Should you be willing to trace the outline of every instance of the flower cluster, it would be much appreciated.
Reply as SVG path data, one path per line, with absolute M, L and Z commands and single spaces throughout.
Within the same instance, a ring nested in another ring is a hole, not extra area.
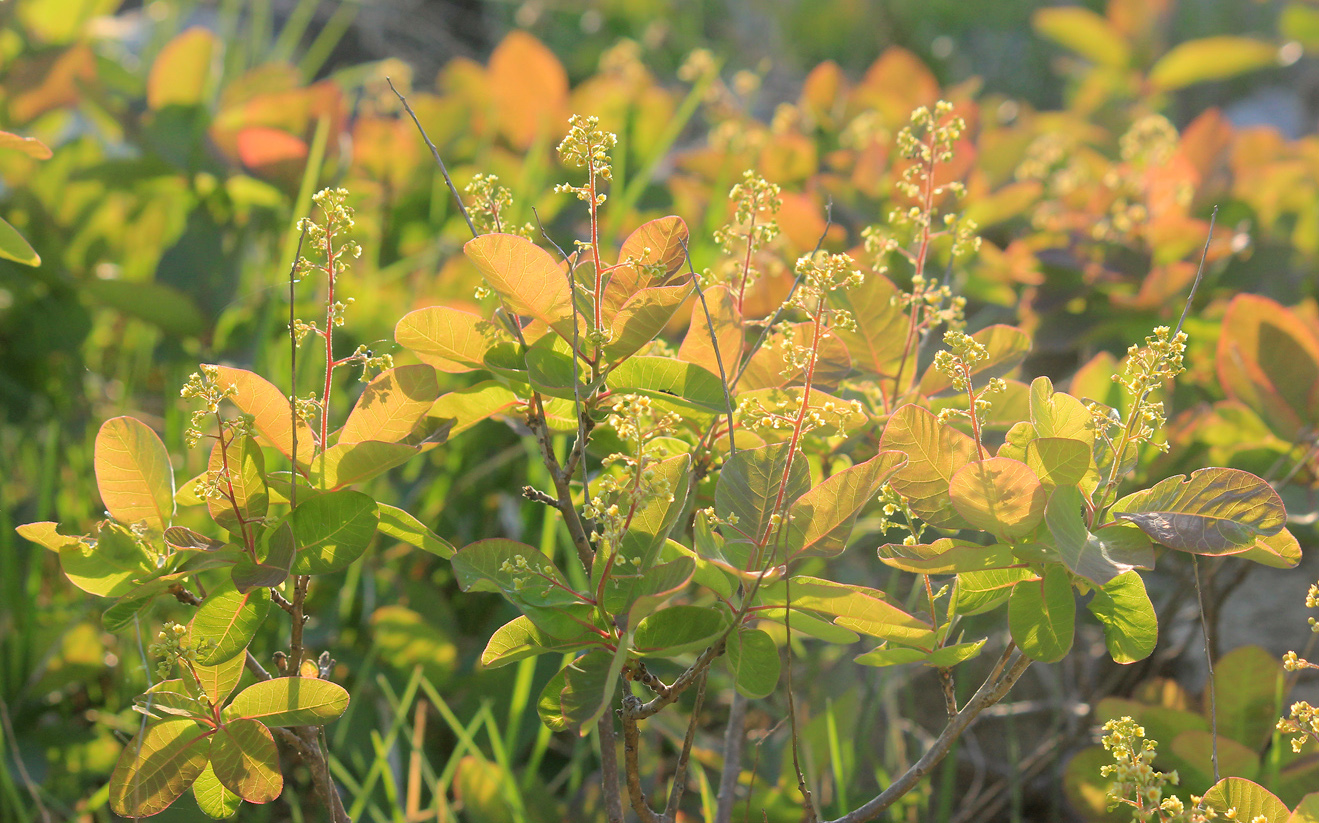
M 181 391 L 181 398 L 200 400 L 203 406 L 193 412 L 189 426 L 185 431 L 185 440 L 189 448 L 194 448 L 203 436 L 202 427 L 207 416 L 211 414 L 217 414 L 222 400 L 236 395 L 237 390 L 233 385 L 221 386 L 219 380 L 219 368 L 214 365 L 202 364 L 198 372 L 191 374 Z
M 499 184 L 499 177 L 495 175 L 476 174 L 463 190 L 471 199 L 468 211 L 473 223 L 480 233 L 512 233 L 531 240 L 535 230 L 534 224 L 526 223 L 520 226 L 505 225 L 505 215 L 511 209 L 513 202 L 512 190 Z
M 311 247 L 321 251 L 324 259 L 321 263 L 316 263 L 305 257 L 299 259 L 297 268 L 300 273 L 318 270 L 326 272 L 332 279 L 350 268 L 348 258 L 358 258 L 361 254 L 361 248 L 354 240 L 343 241 L 335 249 L 333 240 L 341 233 L 352 231 L 355 225 L 353 210 L 345 205 L 349 192 L 342 188 L 322 190 L 313 196 L 313 201 L 323 211 L 324 223 L 318 223 L 310 218 L 302 218 L 298 224 L 298 229 L 305 232 Z
M 762 436 L 769 436 L 776 431 L 791 431 L 801 416 L 801 435 L 817 431 L 831 437 L 842 434 L 856 418 L 865 418 L 862 404 L 857 400 L 841 400 L 818 394 L 804 415 L 800 414 L 801 404 L 801 388 L 786 389 L 775 389 L 767 393 L 740 398 L 736 410 L 739 426 L 753 430 Z
M 1147 337 L 1144 346 L 1130 346 L 1121 376 L 1115 374 L 1113 379 L 1124 387 L 1136 401 L 1132 414 L 1130 443 L 1148 442 L 1165 421 L 1164 403 L 1147 400 L 1149 393 L 1155 388 L 1184 371 L 1184 359 L 1187 337 L 1186 332 L 1178 332 L 1174 335 L 1169 327 L 1161 326 L 1154 329 L 1154 335 Z M 1159 443 L 1159 448 L 1165 452 L 1168 448 L 1166 443 Z
M 612 180 L 612 161 L 609 152 L 617 144 L 617 136 L 600 128 L 598 117 L 575 115 L 570 118 L 570 131 L 556 148 L 561 160 L 565 165 L 587 169 L 589 181 L 587 186 L 575 186 L 564 183 L 555 187 L 555 192 L 572 192 L 581 200 L 597 207 L 605 202 L 606 196 L 595 191 L 595 179 Z
M 947 423 L 955 416 L 967 417 L 973 420 L 978 428 L 992 407 L 992 402 L 984 395 L 1007 391 L 1006 381 L 1001 378 L 993 378 L 977 393 L 970 379 L 975 365 L 988 359 L 988 351 L 984 346 L 962 331 L 950 330 L 944 333 L 944 343 L 948 348 L 936 353 L 933 364 L 936 369 L 949 377 L 954 388 L 967 393 L 969 410 L 945 409 L 939 412 L 939 422 Z
M 653 464 L 663 457 L 655 441 L 673 431 L 680 422 L 680 417 L 656 408 L 649 397 L 625 394 L 618 401 L 606 422 L 626 445 L 628 452 L 611 454 L 602 462 L 605 470 L 597 482 L 592 496 L 584 508 L 583 514 L 595 524 L 593 536 L 599 551 L 615 552 L 637 510 L 652 500 L 674 498 L 668 481 L 657 473 Z
M 881 515 L 875 529 L 880 535 L 892 529 L 903 529 L 909 533 L 903 540 L 904 545 L 916 545 L 920 543 L 926 526 L 913 512 L 905 499 L 889 484 L 885 484 L 879 490 L 878 501 L 881 505 Z M 900 513 L 903 518 L 902 523 L 895 519 Z
M 1170 785 L 1176 785 L 1179 779 L 1176 771 L 1165 773 L 1153 768 L 1152 763 L 1156 755 L 1157 741 L 1144 739 L 1145 729 L 1128 716 L 1117 720 L 1109 720 L 1103 727 L 1102 746 L 1111 753 L 1115 762 L 1101 768 L 1101 775 L 1114 779 L 1107 793 L 1110 811 L 1123 803 L 1133 807 L 1135 820 L 1150 821 L 1196 823 L 1216 816 L 1212 810 L 1200 808 L 1200 798 L 1192 797 L 1192 806 L 1188 809 L 1180 798 L 1175 795 L 1164 797 L 1164 789 Z
M 1279 719 L 1276 727 L 1280 731 L 1287 734 L 1294 734 L 1299 735 L 1291 740 L 1291 745 L 1294 752 L 1300 753 L 1308 740 L 1314 740 L 1319 742 L 1319 710 L 1307 702 L 1301 701 L 1292 704 L 1288 718 Z M 1314 668 L 1314 665 L 1302 660 L 1308 666 Z
M 780 230 L 775 218 L 781 207 L 781 187 L 768 181 L 750 169 L 743 173 L 743 179 L 730 190 L 729 197 L 734 206 L 733 221 L 714 232 L 714 238 L 728 259 L 729 280 L 736 278 L 736 287 L 740 306 L 747 287 L 758 279 L 761 273 L 754 265 L 756 253 L 777 238 Z
M 195 647 L 189 644 L 187 626 L 171 622 L 165 624 L 156 637 L 156 642 L 149 647 L 149 653 L 159 658 L 156 671 L 160 679 L 168 679 L 172 673 L 175 662 L 181 662 L 190 668 L 195 661 L 199 651 L 204 652 L 214 647 L 214 641 L 204 640 Z

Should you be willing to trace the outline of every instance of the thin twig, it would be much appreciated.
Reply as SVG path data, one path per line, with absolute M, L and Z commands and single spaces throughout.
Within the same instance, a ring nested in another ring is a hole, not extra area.
M 413 121 L 431 152 L 454 199 L 461 214 L 466 222 L 473 237 L 480 236 L 458 192 L 436 147 L 427 135 L 415 114 L 404 97 L 393 85 L 391 79 L 387 77 L 387 82 Z
M 1202 257 L 1181 315 L 1174 331 L 1173 337 L 1182 330 L 1184 322 L 1189 312 L 1198 286 L 1201 281 L 1208 251 L 1211 243 L 1218 208 L 1216 204 L 1212 212 L 1205 245 L 1202 253 Z
M 734 413 L 730 388 L 718 338 L 716 334 L 711 314 L 690 254 L 687 243 L 683 240 L 682 244 L 689 271 L 705 317 L 712 347 L 715 355 L 727 410 L 729 438 L 730 456 L 736 455 Z
M 1211 727 L 1211 758 L 1214 774 L 1215 784 L 1220 780 L 1218 756 L 1216 714 L 1216 695 L 1209 625 L 1205 615 L 1203 592 L 1200 579 L 1198 560 L 1198 556 L 1193 554 L 1192 560 L 1197 598 L 1199 603 L 1201 623 L 1204 640 L 1205 659 L 1208 671 L 1208 682 L 1209 704 Z
M 716 813 L 714 823 L 730 823 L 740 774 L 743 745 L 745 738 L 745 720 L 748 698 L 735 690 L 732 698 L 728 723 L 725 732 L 722 769 L 717 797 Z
M 690 754 L 704 699 L 708 670 L 701 674 L 698 680 L 695 701 L 684 742 L 676 766 L 669 798 L 664 814 L 664 820 L 668 823 L 676 821 L 677 813 L 685 787 Z
M 657 817 L 649 807 L 640 783 L 638 756 L 639 742 L 639 730 L 637 725 L 638 713 L 642 704 L 640 699 L 633 695 L 628 694 L 623 697 L 623 707 L 620 711 L 623 728 L 625 769 L 626 779 L 630 803 L 634 811 L 643 823 L 657 823 Z

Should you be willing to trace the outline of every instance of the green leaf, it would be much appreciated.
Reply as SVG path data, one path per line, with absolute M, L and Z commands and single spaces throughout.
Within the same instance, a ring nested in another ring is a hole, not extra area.
M 561 700 L 562 695 L 566 685 L 566 667 L 557 672 L 543 687 L 537 702 L 537 712 L 545 726 L 554 731 L 566 731 L 570 728 L 571 724 L 565 716 Z
M 219 488 L 225 496 L 207 499 L 208 510 L 216 523 L 234 535 L 243 535 L 242 522 L 262 521 L 267 514 L 269 501 L 263 453 L 252 437 L 243 437 L 229 441 L 225 448 L 217 438 L 213 446 L 208 463 L 208 471 L 220 474 Z
M 1042 36 L 1071 50 L 1102 66 L 1119 69 L 1127 67 L 1130 62 L 1130 47 L 1122 34 L 1104 17 L 1088 9 L 1079 7 L 1037 9 L 1031 17 L 1032 28 Z
M 258 587 L 273 588 L 282 584 L 289 576 L 296 557 L 296 542 L 289 522 L 285 520 L 276 527 L 268 529 L 262 536 L 264 557 L 261 563 L 254 563 L 245 555 L 231 568 L 231 579 L 239 592 L 247 592 Z
M 1249 645 L 1236 648 L 1214 663 L 1214 677 L 1218 734 L 1236 741 L 1253 750 L 1260 750 L 1273 732 L 1276 721 L 1275 703 L 1285 671 L 1278 658 L 1259 646 Z
M 683 653 L 702 650 L 715 642 L 728 625 L 728 617 L 722 609 L 688 605 L 678 605 L 666 608 L 648 616 L 638 623 L 633 634 L 632 647 L 634 653 L 641 656 L 675 657 Z
M 162 533 L 170 524 L 174 511 L 174 475 L 167 450 L 157 435 L 146 425 L 131 417 L 118 417 L 105 421 L 96 437 L 94 463 L 98 486 L 105 508 L 114 519 L 127 526 L 144 521 L 155 533 Z
M 802 406 L 805 389 L 801 385 L 784 388 L 774 387 L 738 391 L 735 403 L 735 418 L 739 431 L 745 428 L 767 443 L 789 441 L 793 435 L 793 427 L 775 428 L 762 422 L 770 415 L 781 418 L 789 408 L 794 415 Z M 808 414 L 818 424 L 812 431 L 819 435 L 828 436 L 856 431 L 869 422 L 868 416 L 847 402 L 813 386 L 806 401 Z
M 949 484 L 955 472 L 974 459 L 976 451 L 974 440 L 953 428 L 939 423 L 938 418 L 926 409 L 908 403 L 894 412 L 885 427 L 880 443 L 880 450 L 899 450 L 908 457 L 908 462 L 891 476 L 890 484 L 908 503 L 914 512 L 931 526 L 944 529 L 964 528 L 969 525 L 953 506 L 949 492 Z
M 529 346 L 526 353 L 527 374 L 532 386 L 543 394 L 569 400 L 590 395 L 590 388 L 582 381 L 590 376 L 588 364 L 581 362 L 574 365 L 571 344 L 555 335 L 545 335 Z
M 1297 538 L 1286 528 L 1274 535 L 1259 538 L 1244 551 L 1234 556 L 1239 559 L 1253 561 L 1272 568 L 1288 569 L 1296 567 L 1302 559 L 1302 552 Z
M 1173 739 L 1160 751 L 1161 759 L 1169 768 L 1178 771 L 1181 786 L 1197 795 L 1208 791 L 1214 783 L 1214 764 L 1211 754 L 1214 749 L 1215 739 L 1209 731 L 1192 730 L 1181 733 Z M 1261 763 L 1259 752 L 1221 736 L 1216 739 L 1219 773 L 1249 780 L 1259 776 Z
M 445 373 L 459 373 L 485 368 L 485 358 L 492 347 L 499 343 L 512 343 L 511 338 L 503 329 L 478 315 L 445 306 L 431 306 L 411 312 L 403 317 L 395 327 L 395 339 L 398 345 L 415 353 L 422 362 Z
M 191 692 L 183 679 L 174 678 L 158 682 L 148 689 L 145 693 L 134 700 L 134 709 L 153 719 L 165 716 L 179 716 L 200 719 L 209 717 L 209 708 L 204 706 L 195 693 L 195 688 Z
M 82 290 L 96 302 L 153 325 L 167 333 L 179 337 L 201 337 L 208 331 L 209 323 L 192 298 L 186 293 L 163 283 L 120 280 L 89 279 L 80 284 Z
M 319 495 L 299 504 L 290 515 L 289 520 L 294 532 L 298 552 L 292 568 L 295 574 L 327 574 L 346 567 L 358 558 L 366 548 L 376 531 L 379 519 L 375 501 L 361 492 L 342 490 Z
M 791 616 L 791 627 L 794 635 L 811 637 L 827 643 L 839 645 L 849 645 L 857 642 L 861 638 L 857 632 L 834 623 L 829 619 L 823 619 L 815 613 L 804 611 L 794 607 Z M 788 609 L 780 607 L 766 607 L 757 612 L 758 618 L 786 626 Z
M 886 544 L 879 547 L 878 552 L 879 559 L 887 565 L 904 571 L 921 574 L 956 574 L 965 572 L 998 569 L 1020 563 L 1013 555 L 1010 547 L 1004 544 L 985 545 L 948 538 L 941 538 L 929 544 Z
M 929 656 L 929 652 L 925 650 L 900 646 L 889 646 L 885 644 L 854 658 L 854 663 L 875 667 L 884 667 L 925 661 Z
M 598 551 L 591 572 L 593 586 L 598 586 L 606 564 L 612 564 L 614 573 L 622 572 L 617 561 L 625 557 L 629 567 L 616 586 L 611 585 L 606 588 L 606 609 L 617 615 L 631 612 L 635 601 L 641 597 L 651 598 L 683 584 L 692 575 L 689 569 L 681 582 L 673 575 L 675 568 L 662 580 L 648 580 L 662 547 L 684 511 L 691 477 L 691 455 L 679 454 L 651 464 L 654 480 L 667 485 L 670 494 L 651 497 L 633 511 L 629 526 L 618 545 L 616 558 L 607 551 Z M 625 626 L 631 626 L 643 615 L 633 614 L 624 620 Z M 635 579 L 629 582 L 628 575 L 634 575 Z
M 211 742 L 204 726 L 191 719 L 181 718 L 151 723 L 123 748 L 110 778 L 109 797 L 111 810 L 124 817 L 144 817 L 159 813 L 175 801 L 193 782 L 205 767 Z
M 451 558 L 455 551 L 454 547 L 447 541 L 437 535 L 409 513 L 396 507 L 384 504 L 377 504 L 379 516 L 377 530 L 382 534 L 445 559 Z
M 828 292 L 828 300 L 833 307 L 849 312 L 855 320 L 855 328 L 833 331 L 845 345 L 856 369 L 871 375 L 892 377 L 903 351 L 908 323 L 907 313 L 893 300 L 898 291 L 887 278 L 878 274 L 871 274 L 858 286 Z
M 794 576 L 791 585 L 791 605 L 794 610 L 811 612 L 832 617 L 835 624 L 869 636 L 895 641 L 907 645 L 929 648 L 934 646 L 934 636 L 929 624 L 909 614 L 894 604 L 884 592 L 862 586 L 845 584 L 807 576 Z M 763 587 L 757 601 L 771 605 L 785 605 L 785 587 L 782 580 Z
M 625 640 L 612 652 L 593 650 L 575 660 L 563 669 L 564 685 L 559 697 L 563 717 L 569 729 L 578 730 L 584 733 L 607 709 L 613 701 L 622 667 L 628 658 Z
M 1227 777 L 1215 784 L 1204 796 L 1204 806 L 1216 810 L 1221 816 L 1231 809 L 1236 809 L 1236 820 L 1251 821 L 1262 815 L 1265 823 L 1288 823 L 1291 813 L 1282 801 L 1258 784 L 1246 779 L 1234 777 Z
M 266 615 L 270 605 L 269 589 L 257 588 L 244 593 L 239 592 L 231 581 L 225 581 L 211 591 L 194 616 L 190 626 L 191 646 L 198 650 L 197 661 L 205 665 L 217 665 L 243 653 Z M 202 651 L 203 641 L 208 641 L 214 645 L 208 650 Z
M 1287 823 L 1319 823 L 1319 792 L 1311 792 L 1303 797 L 1293 811 Z
M 83 536 L 64 535 L 58 532 L 59 524 L 52 521 L 41 521 L 18 526 L 15 530 L 21 537 L 48 550 L 58 553 L 65 548 L 75 548 L 80 544 L 89 544 L 90 538 Z
M 549 254 L 529 240 L 515 235 L 491 233 L 474 238 L 465 244 L 464 252 L 480 271 L 491 288 L 503 298 L 515 313 L 532 317 L 545 322 L 567 341 L 574 338 L 574 312 L 568 279 L 565 273 Z
M 726 461 L 719 475 L 715 492 L 715 507 L 718 517 L 724 520 L 735 519 L 735 524 L 720 528 L 740 535 L 741 540 L 761 547 L 770 539 L 771 519 L 776 510 L 784 510 L 810 489 L 810 478 L 805 459 L 791 459 L 800 455 L 790 455 L 788 442 L 750 449 L 741 449 Z
M 786 541 L 789 556 L 810 555 L 835 556 L 845 549 L 857 516 L 863 507 L 875 500 L 880 487 L 907 458 L 900 451 L 880 452 L 871 459 L 833 475 L 798 498 L 789 509 L 790 516 Z
M 337 444 L 348 444 L 372 441 L 393 443 L 403 441 L 413 442 L 420 439 L 416 430 L 431 409 L 440 392 L 434 368 L 429 365 L 419 364 L 391 368 L 381 373 L 368 384 L 354 406 L 338 435 Z
M 421 614 L 402 605 L 388 604 L 376 609 L 370 618 L 370 635 L 380 660 L 397 671 L 409 673 L 417 669 L 437 688 L 444 687 L 458 667 L 459 651 L 447 629 L 448 622 L 442 618 L 438 620 L 429 620 Z
M 221 48 L 218 37 L 206 28 L 194 25 L 175 36 L 159 50 L 148 74 L 146 92 L 148 107 L 156 111 L 172 106 L 194 106 L 203 102 L 214 61 L 213 54 Z
M 41 258 L 23 236 L 6 221 L 0 218 L 0 258 L 8 259 L 21 264 L 35 267 L 41 265 Z
M 1031 423 L 1038 437 L 1077 440 L 1092 445 L 1096 440 L 1090 411 L 1082 401 L 1068 394 L 1055 392 L 1049 378 L 1042 376 L 1033 380 L 1030 389 L 1030 407 Z
M 977 657 L 988 639 L 977 640 L 944 646 L 931 653 L 925 662 L 927 666 L 939 668 L 950 668 Z
M 365 441 L 353 443 L 339 443 L 319 454 L 312 465 L 312 482 L 316 487 L 327 490 L 337 490 L 354 483 L 359 483 L 377 476 L 409 460 L 419 452 L 419 447 L 403 443 L 375 441 Z
M 779 649 L 769 634 L 759 629 L 744 629 L 731 634 L 728 639 L 726 649 L 728 667 L 733 676 L 738 692 L 749 698 L 764 698 L 773 692 L 779 679 L 781 666 Z
M 1101 586 L 1134 568 L 1153 569 L 1154 559 L 1152 547 L 1141 531 L 1127 525 L 1110 525 L 1093 534 L 1086 528 L 1082 515 L 1084 497 L 1074 486 L 1056 488 L 1050 497 L 1046 510 L 1046 523 L 1057 545 L 1063 561 L 1072 572 Z
M 1225 35 L 1197 39 L 1184 42 L 1167 51 L 1151 68 L 1148 78 L 1151 85 L 1160 91 L 1170 91 L 1201 82 L 1220 80 L 1279 65 L 1278 45 L 1251 38 Z
M 193 668 L 197 674 L 201 689 L 213 705 L 222 706 L 239 682 L 244 671 L 246 655 L 235 655 L 227 661 L 214 665 L 194 664 Z
M 1051 564 L 1045 568 L 1044 577 L 1037 581 L 1028 580 L 1019 583 L 1014 587 L 1009 600 L 1009 625 L 1012 638 L 1027 656 L 1039 662 L 1055 662 L 1063 658 L 1071 648 L 1075 632 L 1075 601 L 1068 572 L 1061 565 Z
M 1276 535 L 1286 524 L 1286 512 L 1280 497 L 1267 482 L 1247 472 L 1223 467 L 1195 470 L 1187 480 L 1183 474 L 1168 478 L 1149 489 L 1129 495 L 1116 503 L 1111 510 L 1113 517 L 1134 523 L 1155 541 L 1168 547 L 1196 554 L 1215 555 L 1240 553 L 1250 547 L 1258 537 Z
M 242 798 L 225 788 L 216 776 L 210 762 L 194 781 L 192 788 L 195 800 L 202 811 L 212 819 L 224 819 L 234 816 L 242 805 Z
M 681 557 L 671 562 L 656 564 L 633 581 L 619 580 L 626 592 L 622 600 L 624 607 L 616 611 L 611 608 L 610 612 L 616 614 L 615 621 L 619 628 L 625 630 L 656 611 L 678 593 L 683 590 L 692 579 L 696 564 L 692 557 Z M 614 600 L 607 591 L 605 600 L 607 604 Z
M 1013 542 L 1030 535 L 1043 519 L 1047 500 L 1047 492 L 1034 473 L 1025 463 L 1001 457 L 994 457 L 986 460 L 969 462 L 956 472 L 950 481 L 949 493 L 953 506 L 973 527 L 989 532 L 1006 541 Z
M 591 644 L 590 636 L 584 628 L 579 638 L 575 640 L 566 640 L 555 638 L 541 630 L 525 616 L 519 616 L 493 632 L 481 656 L 481 664 L 487 668 L 497 668 L 522 659 L 552 652 L 569 652 Z
M 255 426 L 262 436 L 286 458 L 292 458 L 293 430 L 290 402 L 282 391 L 264 378 L 250 371 L 217 365 L 218 375 L 217 384 L 222 387 L 233 387 L 237 393 L 229 399 L 243 412 L 253 416 Z M 304 467 L 308 466 L 316 453 L 315 436 L 307 424 L 299 419 L 297 427 L 298 464 Z
M 270 727 L 322 725 L 339 717 L 346 710 L 350 694 L 340 685 L 323 679 L 296 677 L 281 677 L 255 683 L 239 693 L 224 711 L 222 717 L 227 723 L 233 718 L 250 718 Z
M 1093 489 L 1098 483 L 1097 471 L 1092 470 L 1092 444 L 1068 438 L 1039 437 L 1026 444 L 1025 462 L 1045 486 L 1052 487 L 1076 486 L 1089 477 L 1088 489 Z
M 1319 406 L 1315 404 L 1314 386 L 1319 384 L 1319 337 L 1296 313 L 1272 300 L 1258 295 L 1240 294 L 1233 298 L 1223 319 L 1216 352 L 1216 366 L 1219 379 L 1228 397 L 1238 400 L 1259 414 L 1274 432 L 1288 442 L 1297 439 L 1303 429 L 1312 428 L 1319 424 Z
M 716 414 L 726 413 L 727 408 L 722 383 L 718 377 L 697 365 L 670 358 L 657 356 L 635 356 L 627 359 L 612 370 L 605 381 L 613 392 L 639 394 L 664 401 L 687 413 Z
M 1128 571 L 1105 581 L 1086 606 L 1103 625 L 1106 645 L 1113 660 L 1121 664 L 1129 664 L 1146 658 L 1153 652 L 1158 636 L 1157 615 L 1146 592 L 1144 581 L 1136 571 Z
M 958 572 L 952 610 L 957 614 L 967 616 L 985 613 L 994 609 L 1006 602 L 1014 586 L 1021 581 L 1035 578 L 1034 573 L 1025 568 L 1002 568 L 982 571 Z
M 591 608 L 571 589 L 562 573 L 534 547 L 512 540 L 494 538 L 474 542 L 455 553 L 451 561 L 456 580 L 463 591 L 483 591 L 500 593 L 517 606 L 543 631 L 557 638 L 572 639 L 580 635 L 582 621 L 590 621 Z
M 496 381 L 484 381 L 470 387 L 453 391 L 440 396 L 428 412 L 429 416 L 449 425 L 448 434 L 449 439 L 494 415 L 505 412 L 518 406 L 521 402 L 515 393 Z
M 1004 376 L 1021 363 L 1030 349 L 1030 336 L 1014 326 L 995 324 L 978 331 L 970 336 L 987 350 L 987 357 L 974 365 L 971 376 L 974 385 L 980 386 L 992 378 Z M 920 394 L 930 397 L 954 390 L 952 380 L 948 375 L 937 369 L 931 368 L 924 373 L 920 382 Z
M 59 550 L 61 569 L 74 585 L 92 594 L 105 597 L 116 597 L 128 594 L 133 590 L 137 582 L 157 572 L 155 565 L 143 546 L 124 527 L 106 520 L 100 527 L 96 541 L 92 543 L 81 540 L 63 545 Z
M 283 788 L 283 778 L 280 770 L 279 755 L 272 735 L 265 725 L 255 720 L 239 717 L 222 724 L 215 732 L 210 754 L 211 766 L 216 776 L 223 785 L 249 802 L 256 804 L 268 803 L 279 796 Z

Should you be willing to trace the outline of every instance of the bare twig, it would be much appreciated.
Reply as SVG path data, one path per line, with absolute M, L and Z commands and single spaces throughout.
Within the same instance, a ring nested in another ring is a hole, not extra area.
M 393 86 L 391 79 L 386 78 L 391 89 L 398 98 L 418 129 L 423 139 L 429 148 L 456 203 L 474 238 L 479 235 L 459 194 L 436 147 L 429 138 L 417 117 L 402 94 Z
M 703 703 L 708 670 L 702 672 L 698 679 L 694 705 L 683 745 L 676 766 L 669 798 L 664 813 L 664 821 L 669 822 L 676 821 L 677 812 L 684 792 L 691 750 Z
M 1205 615 L 1204 600 L 1199 571 L 1198 556 L 1192 554 L 1192 565 L 1194 573 L 1196 592 L 1200 608 L 1201 627 L 1203 632 L 1205 657 L 1208 673 L 1209 710 L 1211 725 L 1211 757 L 1215 784 L 1220 780 L 1218 756 L 1216 714 L 1216 695 L 1209 623 Z
M 738 782 L 741 772 L 742 749 L 745 738 L 745 716 L 749 698 L 734 690 L 728 723 L 725 733 L 723 753 L 723 762 L 717 798 L 716 814 L 714 823 L 730 823 Z
M 601 750 L 602 784 L 608 823 L 623 823 L 624 818 L 619 783 L 619 775 L 616 748 L 616 738 L 612 718 L 606 711 L 597 724 Z
M 657 823 L 657 817 L 649 807 L 640 783 L 640 776 L 638 759 L 639 733 L 637 722 L 642 703 L 636 696 L 628 694 L 623 697 L 623 707 L 620 712 L 623 726 L 625 770 L 629 798 L 632 808 L 642 823 Z

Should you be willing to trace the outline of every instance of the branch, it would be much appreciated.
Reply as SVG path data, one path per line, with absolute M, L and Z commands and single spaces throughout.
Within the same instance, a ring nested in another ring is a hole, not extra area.
M 637 720 L 649 718 L 677 700 L 680 695 L 693 684 L 696 680 L 724 650 L 726 641 L 722 639 L 706 649 L 688 669 L 681 674 L 667 690 L 643 705 L 637 697 L 637 705 L 631 713 L 632 717 Z M 629 713 L 626 706 L 623 712 L 625 719 Z
M 742 749 L 745 738 L 745 716 L 749 698 L 734 690 L 724 742 L 724 756 L 717 798 L 717 807 L 714 823 L 730 823 L 741 766 Z
M 908 792 L 946 756 L 953 744 L 982 711 L 1002 699 L 1033 661 L 1020 654 L 1014 663 L 999 675 L 1008 658 L 1002 659 L 964 708 L 945 726 L 944 730 L 922 757 L 900 777 L 881 793 L 859 808 L 829 823 L 861 823 L 875 818 Z M 1010 645 L 1005 653 L 1010 655 L 1014 648 Z
M 665 821 L 677 821 L 677 812 L 685 787 L 690 754 L 704 698 L 708 670 L 702 672 L 698 679 L 696 696 L 688 728 L 676 766 L 669 798 L 663 816 Z
M 616 738 L 611 715 L 606 711 L 597 723 L 597 729 L 599 734 L 601 753 L 602 784 L 608 823 L 623 823 L 624 819 L 620 791 L 616 747 Z
M 642 706 L 641 699 L 629 694 L 623 697 L 623 707 L 620 712 L 623 726 L 625 764 L 626 778 L 630 802 L 633 809 L 642 823 L 658 823 L 658 818 L 650 808 L 641 787 L 638 760 L 639 734 L 637 719 Z
M 454 199 L 474 238 L 479 235 L 437 149 L 425 132 L 417 117 L 404 98 L 393 85 L 391 79 L 386 78 L 389 85 L 404 107 L 405 111 L 409 114 L 431 152 Z

